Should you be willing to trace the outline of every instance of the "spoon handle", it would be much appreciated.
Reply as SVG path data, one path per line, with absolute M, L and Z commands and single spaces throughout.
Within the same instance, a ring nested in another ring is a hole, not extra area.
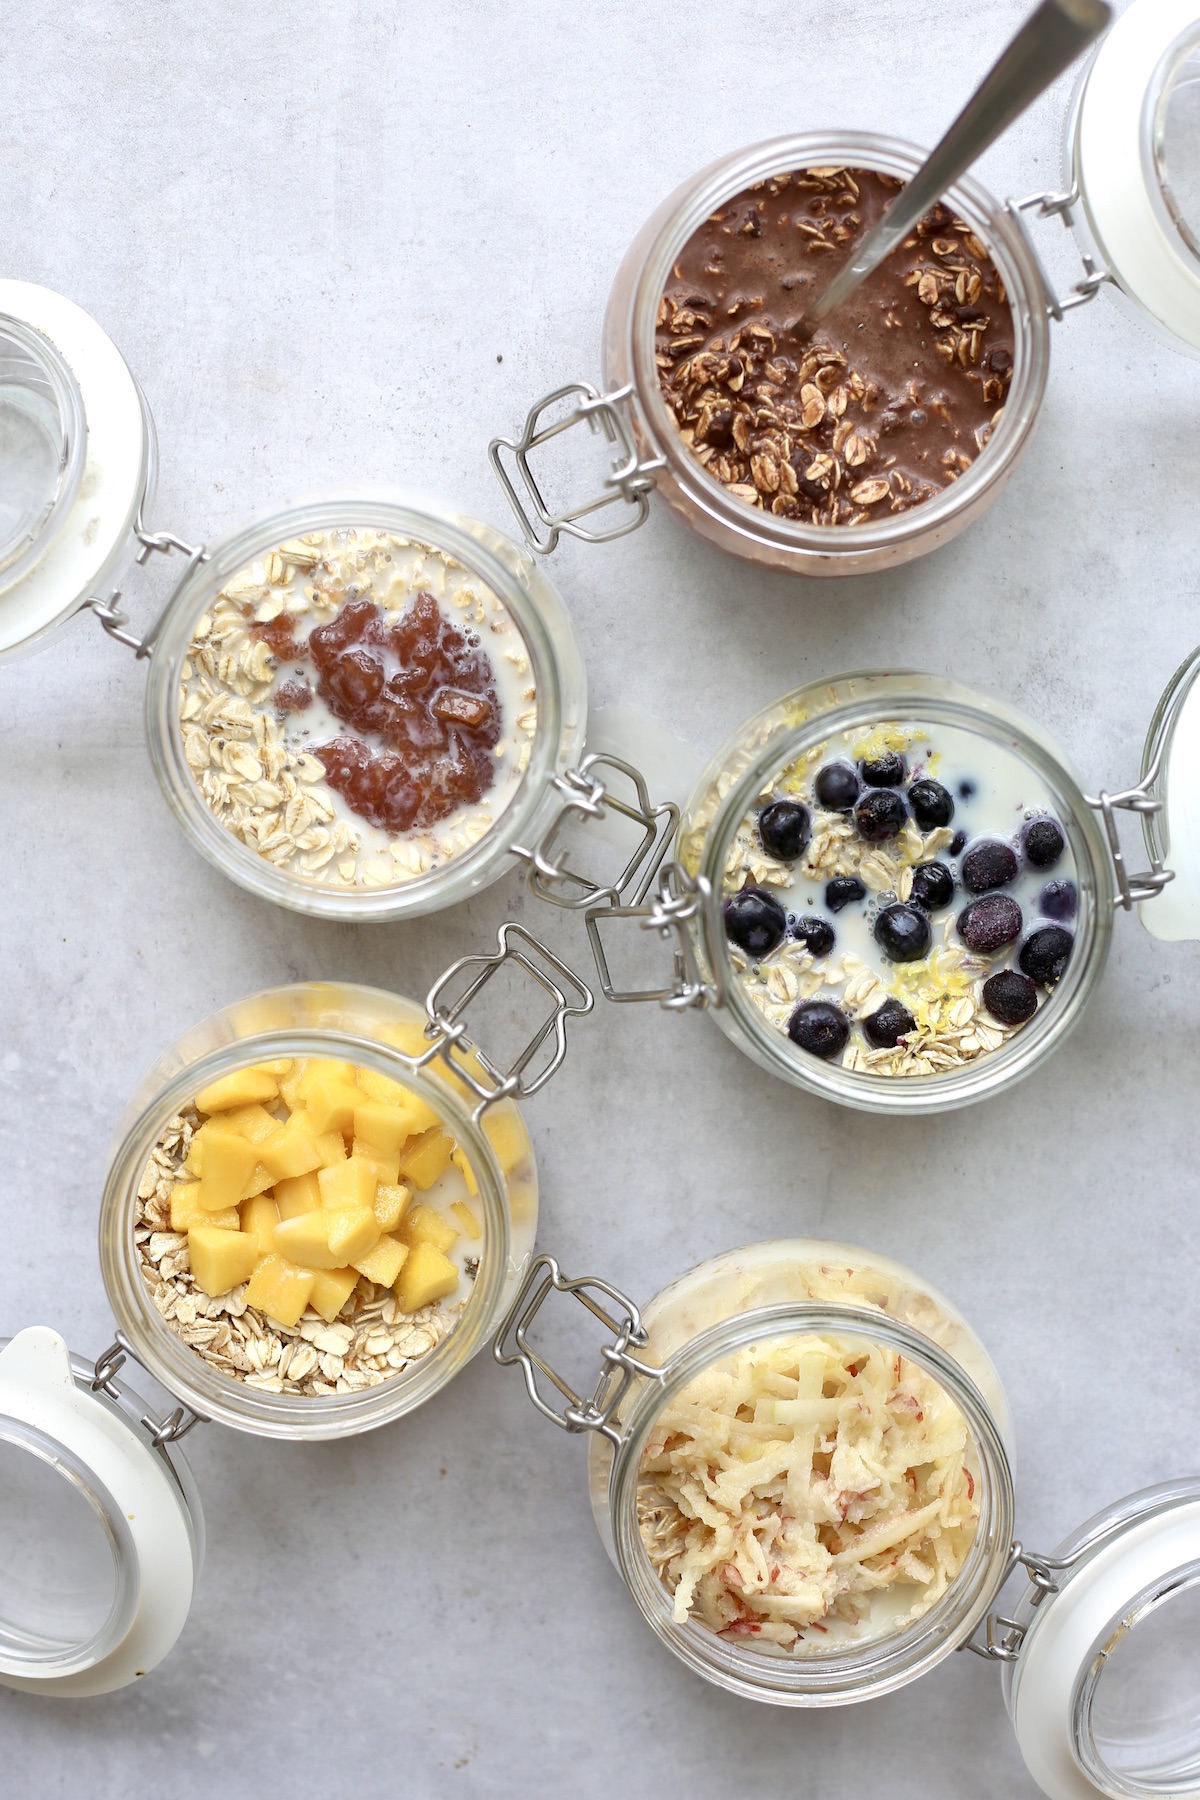
M 1112 17 L 1107 0 L 1041 0 L 914 177 L 898 193 L 886 214 L 866 236 L 846 264 L 809 305 L 795 328 L 797 337 L 808 338 L 886 258 L 923 215 L 1105 27 Z

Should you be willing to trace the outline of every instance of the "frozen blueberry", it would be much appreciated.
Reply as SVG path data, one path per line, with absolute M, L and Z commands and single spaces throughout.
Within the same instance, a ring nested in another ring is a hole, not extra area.
M 818 772 L 814 784 L 815 797 L 820 806 L 826 810 L 838 812 L 851 810 L 860 793 L 860 783 L 857 773 L 849 763 L 837 762 L 825 766 Z
M 861 799 L 854 810 L 855 823 L 861 835 L 869 841 L 880 842 L 896 836 L 907 821 L 907 809 L 901 796 L 892 788 L 873 789 Z
M 962 882 L 969 892 L 979 894 L 1003 886 L 1015 878 L 1018 871 L 1018 859 L 1010 845 L 990 839 L 979 844 L 965 855 L 962 865 Z
M 1046 917 L 1060 921 L 1073 918 L 1076 914 L 1078 902 L 1077 890 L 1072 882 L 1060 879 L 1049 882 L 1043 889 L 1039 898 L 1039 909 Z
M 882 789 L 898 787 L 903 784 L 907 771 L 905 758 L 896 752 L 886 752 L 879 757 L 864 761 L 861 765 L 862 779 L 867 786 Z
M 908 789 L 908 799 L 914 816 L 919 826 L 926 831 L 949 824 L 954 814 L 954 801 L 948 790 L 935 780 L 924 778 L 912 782 Z
M 969 799 L 976 793 L 976 785 L 973 781 L 965 780 L 959 783 L 959 794 L 964 800 Z
M 816 1056 L 827 1059 L 839 1053 L 848 1041 L 850 1033 L 850 1024 L 845 1014 L 836 1006 L 822 1001 L 811 1001 L 800 1004 L 792 1013 L 787 1028 L 790 1039 L 799 1047 Z
M 931 939 L 930 925 L 924 912 L 915 906 L 901 903 L 886 907 L 879 913 L 874 926 L 874 937 L 885 953 L 895 962 L 917 961 L 927 953 Z
M 878 1010 L 863 1021 L 864 1034 L 874 1048 L 894 1048 L 901 1038 L 915 1030 L 915 1019 L 896 998 L 888 998 Z
M 1020 1025 L 1033 1015 L 1037 1007 L 1037 991 L 1034 982 L 1016 970 L 1005 969 L 989 977 L 983 986 L 982 995 L 984 1006 L 998 1022 L 1011 1026 Z
M 1051 925 L 1035 930 L 1022 945 L 1018 960 L 1021 968 L 1034 982 L 1047 987 L 1054 985 L 1061 978 L 1073 945 L 1073 935 L 1060 926 Z
M 761 842 L 767 854 L 780 860 L 793 861 L 800 856 L 810 838 L 810 816 L 808 808 L 796 802 L 782 800 L 771 803 L 758 814 L 758 829 Z
M 1064 834 L 1056 822 L 1048 818 L 1037 818 L 1028 825 L 1024 838 L 1024 847 L 1026 858 L 1031 865 L 1039 869 L 1053 867 L 1059 860 L 1065 848 Z
M 957 917 L 956 930 L 969 949 L 978 953 L 989 954 L 1009 943 L 1014 942 L 1021 932 L 1023 921 L 1020 907 L 1009 895 L 989 894 L 968 904 Z
M 966 833 L 961 830 L 955 834 L 950 845 L 950 853 L 953 857 L 959 855 L 965 846 L 967 839 Z
M 764 889 L 748 886 L 726 900 L 724 907 L 724 921 L 728 937 L 749 955 L 758 958 L 766 955 L 782 941 L 786 930 L 786 914 L 777 899 Z
M 867 890 L 864 884 L 857 876 L 835 876 L 827 882 L 824 893 L 825 905 L 836 914 L 849 904 L 859 902 L 865 899 Z
M 942 862 L 933 861 L 913 867 L 911 897 L 914 903 L 928 912 L 949 904 L 955 889 L 955 883 L 951 871 Z
M 791 928 L 791 935 L 797 940 L 803 943 L 814 957 L 826 955 L 833 948 L 835 941 L 835 932 L 833 926 L 826 920 L 818 916 L 810 916 L 799 917 Z

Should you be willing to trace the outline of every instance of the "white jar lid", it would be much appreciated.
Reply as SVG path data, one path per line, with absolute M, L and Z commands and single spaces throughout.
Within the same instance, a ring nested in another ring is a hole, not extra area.
M 1076 107 L 1072 151 L 1075 176 L 1091 243 L 1122 291 L 1155 327 L 1186 348 L 1200 350 L 1200 14 L 1196 0 L 1132 0 L 1098 48 L 1087 71 Z
M 137 1423 L 75 1371 L 63 1338 L 47 1327 L 26 1328 L 0 1352 L 0 1445 L 6 1477 L 0 1487 L 0 1686 L 60 1697 L 95 1695 L 126 1686 L 157 1665 L 174 1645 L 188 1616 L 199 1557 L 200 1523 L 192 1500 L 184 1494 L 173 1467 Z
M 1200 683 L 1194 670 L 1167 728 L 1162 752 L 1163 760 L 1157 784 L 1163 800 L 1167 843 L 1166 859 L 1175 877 L 1139 909 L 1140 919 L 1150 934 L 1163 941 L 1200 941 Z
M 106 600 L 108 589 L 136 548 L 133 528 L 151 485 L 154 461 L 152 425 L 136 381 L 111 340 L 80 307 L 49 289 L 16 280 L 0 280 L 0 316 L 32 329 L 66 367 L 82 402 L 86 433 L 86 461 L 75 492 L 61 495 L 66 516 L 32 537 L 33 558 L 22 556 L 11 585 L 0 568 L 0 658 L 25 650 L 94 594 Z M 44 541 L 44 554 L 35 554 Z

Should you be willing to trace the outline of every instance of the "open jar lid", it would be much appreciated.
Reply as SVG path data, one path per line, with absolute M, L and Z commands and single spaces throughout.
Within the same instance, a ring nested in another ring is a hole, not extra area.
M 89 1366 L 72 1358 L 59 1333 L 41 1326 L 25 1329 L 0 1352 L 0 1686 L 65 1697 L 95 1695 L 123 1687 L 156 1666 L 174 1645 L 186 1620 L 202 1555 L 203 1526 L 191 1477 L 179 1453 L 155 1442 L 155 1426 L 134 1394 L 111 1379 L 97 1390 Z
M 1132 0 L 1095 53 L 1080 85 L 1069 127 L 1068 157 L 1081 202 L 1080 231 L 1126 297 L 1156 329 L 1187 349 L 1200 350 L 1200 25 L 1195 0 Z
M 80 307 L 42 286 L 0 279 L 0 658 L 24 652 L 95 594 L 103 597 L 136 548 L 134 529 L 152 483 L 154 462 L 153 428 L 137 383 L 111 340 Z
M 1167 942 L 1200 940 L 1200 794 L 1196 777 L 1200 764 L 1200 693 L 1196 687 L 1200 669 L 1200 652 L 1195 652 L 1177 672 L 1160 701 L 1149 730 L 1143 757 L 1143 781 L 1158 809 L 1143 815 L 1144 831 L 1153 861 L 1172 867 L 1174 876 L 1139 909 L 1141 921 L 1152 936 Z

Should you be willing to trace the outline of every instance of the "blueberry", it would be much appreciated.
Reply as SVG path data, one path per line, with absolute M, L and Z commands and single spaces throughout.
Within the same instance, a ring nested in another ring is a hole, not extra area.
M 844 1013 L 834 1005 L 819 1001 L 809 1001 L 798 1006 L 791 1015 L 787 1028 L 790 1039 L 800 1048 L 822 1058 L 832 1057 L 843 1049 L 850 1036 L 850 1023 Z
M 1073 935 L 1060 926 L 1051 925 L 1035 930 L 1022 945 L 1018 960 L 1023 972 L 1040 985 L 1050 987 L 1061 978 L 1073 945 Z
M 872 1047 L 887 1048 L 895 1047 L 901 1038 L 915 1030 L 915 1019 L 896 998 L 888 998 L 878 1010 L 863 1021 L 863 1030 Z
M 1024 840 L 1025 855 L 1029 863 L 1036 868 L 1051 868 L 1058 862 L 1065 848 L 1065 839 L 1062 831 L 1056 822 L 1048 818 L 1038 818 L 1031 822 L 1026 829 Z
M 893 788 L 871 790 L 857 805 L 854 812 L 855 822 L 861 835 L 869 841 L 879 842 L 896 836 L 907 821 L 907 809 L 902 798 Z
M 973 781 L 965 780 L 959 784 L 959 794 L 964 800 L 969 799 L 976 793 L 976 785 Z
M 1072 882 L 1060 879 L 1049 882 L 1042 891 L 1039 900 L 1039 909 L 1046 917 L 1060 921 L 1073 918 L 1076 914 L 1078 902 L 1077 890 Z
M 826 920 L 818 916 L 810 916 L 799 917 L 791 929 L 791 935 L 797 940 L 803 943 L 814 957 L 824 956 L 833 948 L 835 941 L 835 932 L 833 926 Z
M 780 800 L 769 805 L 758 814 L 758 829 L 762 846 L 768 855 L 784 861 L 793 861 L 800 856 L 810 838 L 810 815 L 807 807 L 792 801 Z
M 912 782 L 908 789 L 908 799 L 918 825 L 925 831 L 948 825 L 954 814 L 954 801 L 948 790 L 935 780 L 926 778 Z
M 895 962 L 919 961 L 927 952 L 932 938 L 928 917 L 917 907 L 902 903 L 890 905 L 881 911 L 875 921 L 874 934 L 876 940 L 887 955 Z
M 961 871 L 963 884 L 970 892 L 979 894 L 1005 885 L 1016 877 L 1019 865 L 1017 857 L 1011 846 L 990 839 L 977 845 L 964 857 Z
M 849 763 L 837 762 L 825 766 L 818 772 L 814 784 L 815 797 L 820 806 L 826 810 L 838 812 L 851 810 L 860 792 L 860 782 L 856 772 Z
M 967 839 L 966 833 L 961 830 L 955 834 L 950 845 L 950 853 L 953 857 L 959 855 L 965 846 Z
M 826 906 L 836 914 L 849 904 L 865 900 L 867 889 L 859 878 L 852 876 L 837 876 L 830 879 L 825 888 L 824 897 Z
M 728 937 L 749 955 L 758 958 L 766 955 L 780 943 L 786 932 L 786 915 L 783 908 L 772 894 L 760 888 L 748 886 L 726 900 L 724 908 L 725 927 Z
M 978 953 L 990 954 L 1001 947 L 1016 940 L 1022 929 L 1023 921 L 1020 907 L 1010 896 L 992 893 L 972 902 L 963 909 L 956 922 L 958 934 L 969 949 Z
M 983 986 L 982 995 L 984 1006 L 998 1022 L 1011 1026 L 1023 1024 L 1037 1009 L 1037 991 L 1034 982 L 1016 970 L 1005 969 L 989 977 Z
M 914 903 L 928 912 L 949 904 L 954 893 L 955 883 L 951 871 L 942 862 L 933 861 L 913 867 L 911 897 Z
M 887 752 L 876 758 L 864 761 L 861 765 L 862 779 L 867 786 L 882 789 L 898 787 L 904 783 L 907 771 L 905 758 L 896 752 Z

